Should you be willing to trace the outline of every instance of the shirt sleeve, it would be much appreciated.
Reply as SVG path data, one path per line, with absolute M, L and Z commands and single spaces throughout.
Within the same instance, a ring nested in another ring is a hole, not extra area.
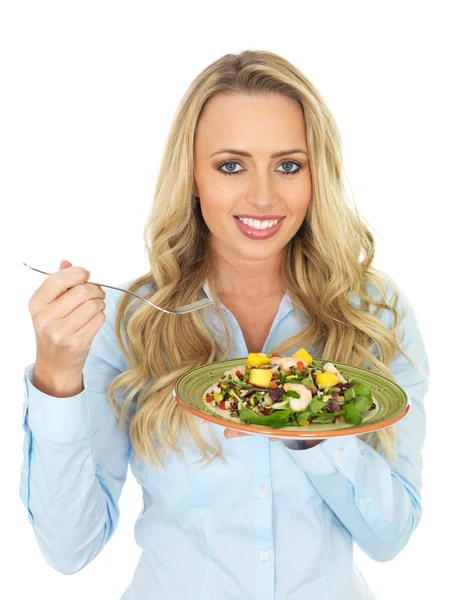
M 119 519 L 119 499 L 127 474 L 130 450 L 129 435 L 120 427 L 107 396 L 107 389 L 112 380 L 126 368 L 123 354 L 118 355 L 118 347 L 114 333 L 116 298 L 108 288 L 106 292 L 105 322 L 94 338 L 83 372 L 83 389 L 80 394 L 66 398 L 51 397 L 34 387 L 34 363 L 24 369 L 25 394 L 22 424 L 24 430 L 23 455 L 19 493 L 43 556 L 50 566 L 65 574 L 75 573 L 93 560 L 114 533 Z
M 422 452 L 426 428 L 424 398 L 428 390 L 429 364 L 423 341 L 414 311 L 404 294 L 400 293 L 401 304 L 406 310 L 403 349 L 420 366 L 418 371 L 400 352 L 389 366 L 395 377 L 395 381 L 406 390 L 410 398 L 411 406 L 406 416 L 394 425 L 397 436 L 397 457 L 392 460 L 385 460 L 383 449 L 380 454 L 370 445 L 355 435 L 327 439 L 313 447 L 302 450 L 287 449 L 293 459 L 307 474 L 312 483 L 328 505 L 348 530 L 361 549 L 371 558 L 378 561 L 389 561 L 403 549 L 422 517 L 421 489 Z

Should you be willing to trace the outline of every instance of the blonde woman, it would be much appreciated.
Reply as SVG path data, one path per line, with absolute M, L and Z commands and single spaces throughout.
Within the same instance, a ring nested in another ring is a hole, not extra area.
M 169 309 L 209 296 L 216 302 L 211 308 L 184 315 L 167 315 L 125 293 L 88 284 L 89 272 L 66 261 L 35 292 L 28 303 L 37 338 L 36 362 L 25 369 L 24 454 L 20 493 L 45 560 L 61 573 L 73 574 L 91 562 L 112 536 L 119 521 L 119 500 L 129 466 L 143 490 L 143 505 L 134 533 L 142 553 L 132 582 L 120 598 L 131 600 L 365 600 L 375 598 L 353 560 L 353 542 L 375 561 L 391 561 L 406 545 L 421 518 L 421 454 L 425 432 L 424 397 L 428 387 L 429 364 L 412 306 L 391 278 L 372 267 L 375 239 L 345 199 L 340 137 L 334 119 L 315 87 L 297 68 L 278 55 L 258 50 L 226 55 L 210 65 L 193 81 L 183 98 L 171 128 L 145 233 L 150 270 L 138 279 L 119 284 Z M 217 360 L 271 351 L 289 355 L 303 346 L 314 356 L 365 367 L 397 381 L 410 395 L 412 407 L 408 415 L 395 425 L 371 435 L 352 436 L 301 443 L 274 441 L 264 436 L 244 435 L 207 423 L 182 410 L 172 397 L 173 384 L 186 371 Z

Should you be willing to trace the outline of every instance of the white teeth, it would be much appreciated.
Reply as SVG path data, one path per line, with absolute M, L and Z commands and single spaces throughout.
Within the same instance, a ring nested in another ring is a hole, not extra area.
M 239 220 L 245 224 L 253 228 L 261 230 L 264 229 L 272 227 L 277 223 L 280 221 L 278 220 L 269 220 L 260 221 L 255 219 L 247 218 L 242 218 L 238 217 Z

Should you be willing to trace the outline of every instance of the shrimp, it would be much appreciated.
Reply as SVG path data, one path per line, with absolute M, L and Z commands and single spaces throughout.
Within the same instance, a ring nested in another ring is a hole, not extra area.
M 246 369 L 246 367 L 245 365 L 241 365 L 226 371 L 225 372 L 224 374 L 225 376 L 226 377 L 230 375 L 235 374 L 239 371 L 242 374 L 244 374 Z
M 340 383 L 347 383 L 347 382 L 341 374 L 332 363 L 328 362 L 322 366 L 322 371 L 335 373 Z
M 293 411 L 304 411 L 309 405 L 312 399 L 312 394 L 310 390 L 305 386 L 301 384 L 285 383 L 283 387 L 285 391 L 293 391 L 299 394 L 299 398 L 289 397 L 290 406 Z
M 282 369 L 288 369 L 292 367 L 296 367 L 298 362 L 303 363 L 303 369 L 306 369 L 307 365 L 306 362 L 294 357 L 283 357 L 274 357 L 270 359 L 271 366 L 272 365 L 278 366 Z

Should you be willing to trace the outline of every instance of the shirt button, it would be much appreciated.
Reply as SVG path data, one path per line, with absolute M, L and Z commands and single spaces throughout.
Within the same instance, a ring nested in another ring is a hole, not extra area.
M 366 502 L 366 497 L 365 499 L 364 497 L 360 499 L 360 502 L 359 502 L 361 506 L 364 506 Z
M 335 459 L 339 459 L 340 458 L 342 453 L 341 450 L 335 450 L 333 454 L 333 455 Z
M 268 495 L 268 493 L 266 489 L 264 488 L 260 488 L 257 493 L 259 498 L 266 498 Z
M 320 461 L 316 460 L 312 460 L 311 462 L 310 460 L 310 465 L 314 466 L 318 466 L 320 465 Z
M 260 557 L 261 561 L 266 561 L 268 558 L 268 552 L 264 550 L 260 552 Z
M 43 413 L 41 411 L 37 411 L 35 414 L 36 418 L 40 420 L 41 419 L 43 418 Z

